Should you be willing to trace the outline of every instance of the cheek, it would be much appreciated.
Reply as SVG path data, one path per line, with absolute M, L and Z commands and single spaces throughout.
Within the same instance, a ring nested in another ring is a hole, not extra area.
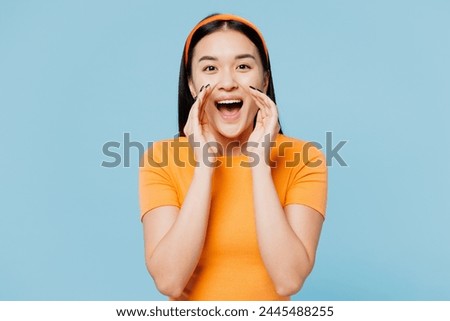
M 192 83 L 194 87 L 197 94 L 198 94 L 201 87 L 211 82 L 211 80 L 203 74 L 198 72 L 193 72 L 192 77 Z
M 262 83 L 261 77 L 259 77 L 259 74 L 253 73 L 247 73 L 249 74 L 244 74 L 239 77 L 239 83 L 243 86 L 247 87 L 251 85 L 252 86 L 259 88 Z

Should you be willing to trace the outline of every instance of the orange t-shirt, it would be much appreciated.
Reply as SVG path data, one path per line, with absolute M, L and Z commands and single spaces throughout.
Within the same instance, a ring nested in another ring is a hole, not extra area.
M 194 272 L 180 299 L 187 300 L 287 300 L 290 297 L 282 297 L 277 294 L 261 258 L 257 242 L 253 202 L 251 169 L 248 165 L 256 159 L 250 156 L 218 157 L 222 164 L 214 170 L 212 184 L 210 214 L 207 233 L 202 255 Z M 327 192 L 327 169 L 323 153 L 311 144 L 279 134 L 271 151 L 272 169 L 272 176 L 282 207 L 291 204 L 305 204 L 325 216 Z M 157 142 L 144 154 L 139 173 L 139 191 L 141 211 L 141 220 L 146 213 L 159 206 L 170 205 L 181 207 L 190 185 L 194 171 L 193 155 L 185 137 Z

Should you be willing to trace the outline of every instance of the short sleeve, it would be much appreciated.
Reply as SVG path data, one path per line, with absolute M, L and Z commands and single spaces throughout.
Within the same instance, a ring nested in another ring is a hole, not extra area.
M 160 206 L 171 205 L 180 207 L 176 188 L 170 175 L 168 164 L 164 164 L 162 154 L 163 150 L 160 142 L 156 142 L 144 154 L 139 167 L 139 192 L 140 214 L 141 222 L 144 215 L 149 211 Z
M 317 211 L 325 217 L 327 198 L 327 171 L 326 160 L 323 153 L 320 150 L 313 146 L 309 146 L 308 153 L 304 153 L 307 157 L 293 167 L 291 174 L 291 180 L 286 195 L 285 205 L 294 204 L 301 204 L 309 206 Z

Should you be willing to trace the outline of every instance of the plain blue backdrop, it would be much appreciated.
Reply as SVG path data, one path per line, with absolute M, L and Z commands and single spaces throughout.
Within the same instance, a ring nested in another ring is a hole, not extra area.
M 180 58 L 186 36 L 199 19 L 214 12 L 228 12 L 245 16 L 261 28 L 268 44 L 282 126 L 288 135 L 325 144 L 326 132 L 333 132 L 333 145 L 347 140 L 339 153 L 349 166 L 341 166 L 335 161 L 329 168 L 329 197 L 327 213 L 315 268 L 301 292 L 292 298 L 300 300 L 450 300 L 450 187 L 449 153 L 450 86 L 450 1 L 214 1 L 10 1 L 0 0 L 0 131 L 1 136 L 0 269 L 0 300 L 161 300 L 144 265 L 142 227 L 140 222 L 137 191 L 138 150 L 131 148 L 130 167 L 103 168 L 102 161 L 112 161 L 101 150 L 109 140 L 124 144 L 124 134 L 129 133 L 131 140 L 142 143 L 173 137 L 177 130 L 177 84 Z

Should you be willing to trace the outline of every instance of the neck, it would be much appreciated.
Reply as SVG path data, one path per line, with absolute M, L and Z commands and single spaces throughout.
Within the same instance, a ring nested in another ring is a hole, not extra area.
M 221 156 L 234 156 L 241 155 L 244 144 L 248 142 L 248 139 L 254 128 L 249 128 L 236 137 L 228 137 L 224 136 L 219 133 L 215 133 L 216 138 L 218 143 L 222 148 L 222 152 Z

